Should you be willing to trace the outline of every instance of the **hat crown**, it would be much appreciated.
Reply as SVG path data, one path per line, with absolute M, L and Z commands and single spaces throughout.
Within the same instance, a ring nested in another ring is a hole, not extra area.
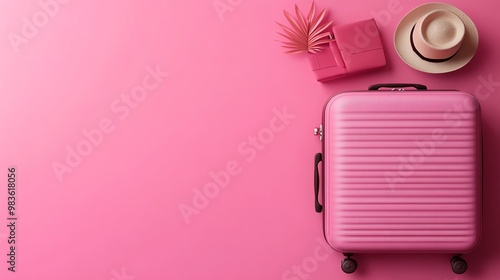
M 459 49 L 462 43 L 465 33 L 465 26 L 461 19 L 457 15 L 450 11 L 442 9 L 437 9 L 426 14 L 417 21 L 412 37 L 415 47 L 419 53 L 425 57 L 431 59 L 445 59 L 454 55 Z
M 421 30 L 424 41 L 432 47 L 438 49 L 447 49 L 452 48 L 458 44 L 463 38 L 465 31 L 465 26 L 458 16 L 449 11 L 443 10 L 436 10 L 424 16 L 422 23 L 422 30 Z

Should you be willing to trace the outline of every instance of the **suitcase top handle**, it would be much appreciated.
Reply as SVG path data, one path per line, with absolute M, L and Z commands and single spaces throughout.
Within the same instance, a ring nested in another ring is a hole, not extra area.
M 381 88 L 391 88 L 394 90 L 395 88 L 399 88 L 412 87 L 418 90 L 427 90 L 427 87 L 424 85 L 420 84 L 416 84 L 398 83 L 391 83 L 387 84 L 376 84 L 369 86 L 368 90 L 378 90 Z

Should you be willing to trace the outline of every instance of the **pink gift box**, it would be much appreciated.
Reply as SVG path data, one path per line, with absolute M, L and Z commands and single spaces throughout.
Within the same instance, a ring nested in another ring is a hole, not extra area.
M 309 61 L 312 69 L 315 74 L 318 81 L 323 82 L 329 81 L 338 78 L 379 68 L 386 65 L 386 61 L 384 52 L 378 29 L 374 18 L 362 21 L 343 25 L 332 26 L 333 38 L 325 49 L 317 53 L 308 53 Z

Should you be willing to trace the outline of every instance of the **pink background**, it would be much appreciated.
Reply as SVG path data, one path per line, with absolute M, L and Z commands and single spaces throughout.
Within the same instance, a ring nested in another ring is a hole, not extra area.
M 0 1 L 0 30 L 3 37 L 0 49 L 0 157 L 2 172 L 0 201 L 0 279 L 106 279 L 291 279 L 497 279 L 500 269 L 499 174 L 500 104 L 500 61 L 498 28 L 500 20 L 497 1 L 449 1 L 468 14 L 477 25 L 480 41 L 477 54 L 466 67 L 450 74 L 432 75 L 413 70 L 400 60 L 392 46 L 392 35 L 403 14 L 425 1 L 411 0 L 349 1 L 317 0 L 318 8 L 328 8 L 330 17 L 337 25 L 376 16 L 389 63 L 384 69 L 323 84 L 316 82 L 305 56 L 284 55 L 279 45 L 275 20 L 284 23 L 283 9 L 293 10 L 293 1 L 206 0 L 184 1 L 99 1 L 59 0 L 66 3 L 51 7 L 52 15 L 47 18 L 37 0 Z M 312 128 L 320 123 L 322 106 L 332 94 L 382 82 L 418 82 L 433 88 L 452 88 L 481 95 L 484 131 L 484 237 L 479 249 L 464 256 L 470 269 L 462 276 L 454 275 L 449 264 L 450 255 L 357 255 L 359 269 L 354 275 L 344 275 L 340 269 L 341 254 L 323 247 L 321 216 L 313 211 L 313 155 L 320 150 L 320 142 L 312 134 Z M 12 164 L 18 168 L 17 273 L 7 272 L 7 169 Z M 179 207 L 193 207 L 193 199 L 206 187 L 213 191 L 199 210 L 185 219 Z M 58 179 L 52 165 L 66 164 L 67 154 L 78 148 L 87 155 L 72 162 Z M 215 190 L 211 174 L 228 168 L 233 172 L 224 188 Z M 24 16 L 32 22 L 34 14 L 39 24 L 23 34 Z M 169 76 L 151 79 L 149 71 L 158 67 Z M 213 2 L 227 4 L 225 13 L 218 14 Z M 285 108 L 290 117 L 283 122 L 275 116 Z M 90 131 L 96 137 L 90 147 L 83 131 Z M 302 10 L 308 10 L 311 1 L 296 0 Z M 10 43 L 13 37 L 25 39 L 17 45 Z M 496 81 L 486 88 L 480 81 Z M 126 101 L 132 94 L 139 94 L 135 101 Z M 251 144 L 255 136 L 263 142 Z M 95 134 L 100 125 L 106 131 Z M 149 89 L 141 93 L 143 82 Z M 299 266 L 303 273 L 293 275 Z

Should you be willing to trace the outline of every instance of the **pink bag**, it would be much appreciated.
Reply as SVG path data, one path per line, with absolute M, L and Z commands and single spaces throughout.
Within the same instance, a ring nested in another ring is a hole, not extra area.
M 378 29 L 374 19 L 369 19 L 348 24 L 333 26 L 332 31 L 334 38 L 329 42 L 329 46 L 322 51 L 317 53 L 308 53 L 308 59 L 318 81 L 323 82 L 354 74 L 376 69 L 386 65 L 386 60 Z
M 439 90 L 427 91 L 424 85 L 396 84 L 370 86 L 370 91 L 359 91 L 345 92 L 334 96 L 325 104 L 322 125 L 314 130 L 323 143 L 323 152 L 315 155 L 315 195 L 316 211 L 324 214 L 324 235 L 331 247 L 346 255 L 340 266 L 345 273 L 353 273 L 358 265 L 350 256 L 354 253 L 390 252 L 417 252 L 462 254 L 473 250 L 480 242 L 482 213 L 482 147 L 480 107 L 474 96 L 463 92 L 451 90 Z M 467 270 L 467 263 L 458 256 L 454 256 L 451 261 L 453 271 L 459 275 Z M 319 200 L 320 176 L 318 165 L 322 160 L 322 189 L 324 209 Z M 404 90 L 413 86 L 418 90 Z M 377 90 L 386 87 L 392 90 Z

